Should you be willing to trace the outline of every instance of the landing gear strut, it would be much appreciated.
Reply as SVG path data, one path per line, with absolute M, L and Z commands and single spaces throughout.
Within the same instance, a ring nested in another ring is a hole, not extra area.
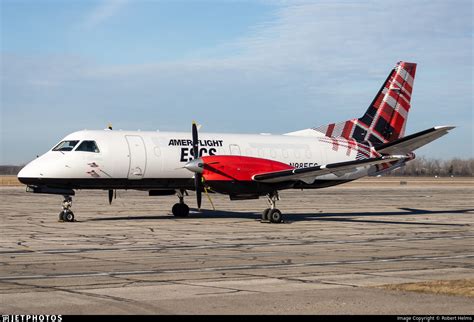
M 175 217 L 187 217 L 189 214 L 189 208 L 184 202 L 184 190 L 180 190 L 176 192 L 179 199 L 179 203 L 176 203 L 172 208 L 172 212 Z
M 59 217 L 59 221 L 72 222 L 74 222 L 74 215 L 72 211 L 70 209 L 72 206 L 72 197 L 68 195 L 65 195 L 64 198 L 62 205 L 63 210 L 60 212 Z
M 270 208 L 265 209 L 262 213 L 262 221 L 269 221 L 272 223 L 281 223 L 283 218 L 282 214 L 279 209 L 276 208 L 276 201 L 280 200 L 279 199 L 279 196 L 277 191 L 268 194 L 268 201 L 270 205 Z

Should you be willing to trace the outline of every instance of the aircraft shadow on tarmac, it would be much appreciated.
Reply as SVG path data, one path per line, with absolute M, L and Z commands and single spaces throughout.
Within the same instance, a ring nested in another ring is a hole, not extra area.
M 421 222 L 417 221 L 413 222 L 402 221 L 358 219 L 357 217 L 392 216 L 434 215 L 451 214 L 460 214 L 474 212 L 474 208 L 470 209 L 444 210 L 429 210 L 410 208 L 397 208 L 401 211 L 371 212 L 346 213 L 342 212 L 325 213 L 321 211 L 318 213 L 292 213 L 284 215 L 284 223 L 288 224 L 293 222 L 314 220 L 327 221 L 364 223 L 385 224 L 423 225 L 448 226 L 465 226 L 465 224 L 453 224 Z M 191 210 L 189 217 L 183 218 L 177 218 L 171 215 L 150 216 L 136 215 L 113 217 L 92 218 L 84 221 L 106 221 L 135 220 L 171 220 L 204 219 L 230 218 L 249 219 L 260 220 L 260 213 L 235 211 L 207 210 L 204 209 L 200 212 Z

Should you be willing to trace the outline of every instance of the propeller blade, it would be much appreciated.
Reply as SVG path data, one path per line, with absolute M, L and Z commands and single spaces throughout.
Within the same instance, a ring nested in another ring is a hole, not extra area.
M 108 196 L 109 204 L 113 203 L 112 202 L 113 196 L 113 190 L 108 190 Z
M 192 161 L 199 159 L 199 147 L 198 130 L 196 122 L 192 122 L 192 134 L 193 154 L 194 160 Z M 196 172 L 194 178 L 194 182 L 196 194 L 197 204 L 199 210 L 200 210 L 202 201 L 202 193 L 201 189 L 202 181 L 202 177 L 201 173 Z M 197 162 L 199 161 L 194 161 Z
M 196 122 L 193 122 L 192 125 L 192 135 L 193 153 L 194 159 L 200 158 L 199 157 L 199 145 L 198 147 L 199 142 L 198 135 L 198 131 L 197 127 Z

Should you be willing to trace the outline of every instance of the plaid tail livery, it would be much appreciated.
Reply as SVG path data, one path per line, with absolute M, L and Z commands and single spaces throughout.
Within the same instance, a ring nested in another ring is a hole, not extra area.
M 381 88 L 363 116 L 357 119 L 352 119 L 344 122 L 331 124 L 315 128 L 313 130 L 320 132 L 329 137 L 342 137 L 346 139 L 354 139 L 359 142 L 364 142 L 370 145 L 374 146 L 393 141 L 404 136 L 405 128 L 410 107 L 410 103 L 416 69 L 416 63 L 399 62 L 392 70 Z

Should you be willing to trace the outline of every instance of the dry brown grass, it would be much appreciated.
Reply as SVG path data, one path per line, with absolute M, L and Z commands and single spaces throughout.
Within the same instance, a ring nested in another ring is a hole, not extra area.
M 474 279 L 463 279 L 461 280 L 445 280 L 422 282 L 415 283 L 395 284 L 384 285 L 381 287 L 393 290 L 406 291 L 420 292 L 425 293 L 440 294 L 449 295 L 457 295 L 470 297 L 474 297 Z
M 19 182 L 16 176 L 0 176 L 0 186 L 19 186 L 23 184 Z

